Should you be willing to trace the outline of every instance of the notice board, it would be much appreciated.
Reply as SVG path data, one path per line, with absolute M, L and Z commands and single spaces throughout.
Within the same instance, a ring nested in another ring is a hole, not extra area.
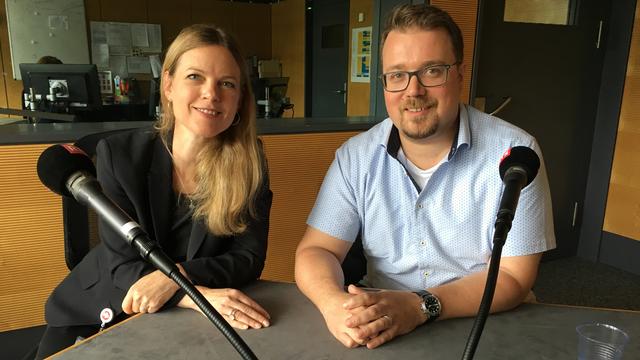
M 6 0 L 6 8 L 13 74 L 14 79 L 21 80 L 19 63 L 35 63 L 41 57 L 46 55 L 58 57 L 63 63 L 74 64 L 86 64 L 90 63 L 88 47 L 85 15 L 84 0 Z

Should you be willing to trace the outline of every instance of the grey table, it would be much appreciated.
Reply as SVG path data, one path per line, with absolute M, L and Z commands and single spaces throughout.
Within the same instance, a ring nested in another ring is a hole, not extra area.
M 270 312 L 272 319 L 271 327 L 259 330 L 238 331 L 259 359 L 460 359 L 474 319 L 458 319 L 442 321 L 418 328 L 412 333 L 399 337 L 377 349 L 369 350 L 365 348 L 347 349 L 330 335 L 319 312 L 299 291 L 294 284 L 261 281 L 243 289 Z M 625 352 L 624 359 L 640 359 L 640 313 L 536 304 L 525 304 L 512 311 L 489 316 L 475 359 L 577 359 L 575 325 L 588 322 L 604 322 L 617 325 L 629 333 L 631 340 Z M 172 309 L 160 313 L 137 316 L 59 354 L 55 359 L 241 359 L 226 340 L 205 317 L 194 311 L 182 309 Z

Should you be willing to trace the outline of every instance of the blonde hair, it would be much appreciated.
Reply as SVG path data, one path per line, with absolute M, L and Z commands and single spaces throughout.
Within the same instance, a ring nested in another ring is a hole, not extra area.
M 211 232 L 217 235 L 232 235 L 244 232 L 247 227 L 248 216 L 256 218 L 255 200 L 262 183 L 266 168 L 263 154 L 256 135 L 255 106 L 249 78 L 243 58 L 235 40 L 221 29 L 213 25 L 205 24 L 196 24 L 183 29 L 168 48 L 163 65 L 162 72 L 173 76 L 181 56 L 189 50 L 205 46 L 218 45 L 228 49 L 236 61 L 241 73 L 241 97 L 238 115 L 231 126 L 211 140 L 197 155 L 197 184 L 195 192 L 189 196 L 196 201 L 194 216 L 203 218 Z M 161 93 L 162 112 L 155 125 L 163 141 L 168 146 L 175 122 L 175 118 L 171 105 L 162 90 Z M 162 79 L 159 89 L 164 89 Z

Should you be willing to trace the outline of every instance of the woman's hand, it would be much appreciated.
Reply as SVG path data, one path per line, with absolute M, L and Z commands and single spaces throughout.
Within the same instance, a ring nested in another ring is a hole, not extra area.
M 202 293 L 209 302 L 227 321 L 232 326 L 239 329 L 246 329 L 250 328 L 259 329 L 270 325 L 269 321 L 270 317 L 266 310 L 248 296 L 236 289 L 213 289 L 201 286 L 197 286 L 198 290 Z M 177 304 L 180 307 L 193 309 L 201 312 L 200 308 L 187 296 L 184 296 L 182 300 Z
M 122 308 L 124 312 L 128 314 L 139 313 L 153 313 L 161 309 L 164 304 L 175 294 L 179 287 L 175 282 L 158 270 L 144 276 L 134 283 L 129 289 L 122 303 Z M 186 274 L 181 265 L 177 265 L 181 273 Z

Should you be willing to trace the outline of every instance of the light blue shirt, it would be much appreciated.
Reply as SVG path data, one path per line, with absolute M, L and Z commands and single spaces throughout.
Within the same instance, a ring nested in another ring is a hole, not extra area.
M 336 151 L 336 156 L 326 175 L 307 224 L 338 239 L 353 242 L 360 230 L 367 263 L 367 274 L 364 281 L 369 286 L 388 289 L 413 290 L 435 287 L 487 268 L 491 254 L 494 225 L 503 188 L 498 169 L 500 160 L 507 149 L 516 146 L 529 146 L 540 156 L 541 166 L 536 179 L 522 191 L 514 220 L 502 252 L 503 257 L 525 255 L 539 253 L 555 247 L 552 207 L 546 171 L 539 146 L 533 137 L 515 126 L 466 105 L 460 105 L 459 130 L 449 155 L 433 174 L 424 188 L 420 192 L 404 167 L 396 158 L 400 143 L 398 132 L 389 118 L 369 130 L 350 139 Z

